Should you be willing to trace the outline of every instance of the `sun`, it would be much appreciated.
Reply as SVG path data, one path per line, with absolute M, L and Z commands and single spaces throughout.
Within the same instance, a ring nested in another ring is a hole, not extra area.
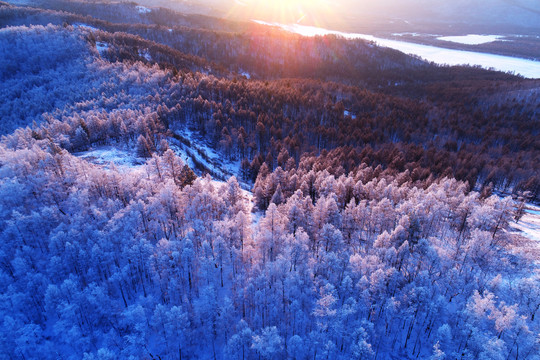
M 229 13 L 229 17 L 233 17 L 254 20 L 262 20 L 270 22 L 276 22 L 284 24 L 294 24 L 292 23 L 320 26 L 322 26 L 330 20 L 335 20 L 332 19 L 336 5 L 335 3 L 328 0 L 252 0 L 232 0 L 232 5 Z

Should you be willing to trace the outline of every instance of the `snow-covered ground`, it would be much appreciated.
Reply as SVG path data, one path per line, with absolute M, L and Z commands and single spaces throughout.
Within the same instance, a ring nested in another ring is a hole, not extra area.
M 96 48 L 101 57 L 102 55 L 103 57 L 103 53 L 108 50 L 109 46 L 109 44 L 105 42 L 101 42 L 99 41 L 97 42 L 96 43 Z
M 445 36 L 436 38 L 439 40 L 457 43 L 469 45 L 478 45 L 493 42 L 504 38 L 504 36 L 496 35 L 484 35 L 468 34 L 470 35 L 458 36 Z
M 236 176 L 240 184 L 243 189 L 250 189 L 251 185 L 242 182 L 240 176 L 240 161 L 227 161 L 222 154 L 220 154 L 208 145 L 206 139 L 189 129 L 185 128 L 175 130 L 176 135 L 183 140 L 174 139 L 170 139 L 170 148 L 178 154 L 186 164 L 195 171 L 202 166 L 206 172 L 210 173 L 213 178 L 225 181 L 232 176 Z
M 512 226 L 515 230 L 513 233 L 521 235 L 530 239 L 538 242 L 540 248 L 540 207 L 529 204 L 525 209 L 525 213 L 518 223 L 513 223 Z
M 305 36 L 313 36 L 336 35 L 341 36 L 347 39 L 362 39 L 374 42 L 381 46 L 395 49 L 408 54 L 413 54 L 433 63 L 448 65 L 465 65 L 480 66 L 487 69 L 491 68 L 499 71 L 516 73 L 528 78 L 540 78 L 540 62 L 536 61 L 513 57 L 467 51 L 456 50 L 437 47 L 375 37 L 371 35 L 352 33 L 346 33 L 315 27 L 296 24 L 287 25 L 276 23 L 270 23 L 257 20 L 252 21 L 263 25 L 279 27 L 287 31 L 299 34 Z
M 134 153 L 111 146 L 105 146 L 101 147 L 97 147 L 84 152 L 76 153 L 74 155 L 95 164 L 102 165 L 106 169 L 112 162 L 118 169 L 125 170 L 130 170 L 139 166 L 145 163 L 145 160 L 137 157 Z
M 515 251 L 529 258 L 533 261 L 540 264 L 540 207 L 530 204 L 528 204 L 525 209 L 525 213 L 517 223 L 513 222 L 510 225 L 510 234 L 516 236 L 514 243 L 516 244 Z
M 141 14 L 146 14 L 151 12 L 151 9 L 149 9 L 143 6 L 136 6 L 137 11 Z
M 144 50 L 139 49 L 138 52 L 138 53 L 140 57 L 144 57 L 147 61 L 151 61 L 152 59 L 151 55 L 150 54 L 148 49 L 144 49 Z
M 200 176 L 207 172 L 217 183 L 225 182 L 232 176 L 236 177 L 242 189 L 247 191 L 251 190 L 252 185 L 242 181 L 240 174 L 240 161 L 227 161 L 224 156 L 209 146 L 205 138 L 197 133 L 187 128 L 175 130 L 175 138 L 169 138 L 170 148 L 193 170 Z M 119 169 L 123 171 L 131 171 L 146 163 L 147 159 L 137 157 L 135 150 L 127 149 L 123 146 L 110 145 L 94 147 L 85 152 L 74 153 L 74 155 L 87 161 L 107 168 L 112 163 Z
M 351 113 L 350 111 L 346 110 L 344 112 L 344 116 L 349 116 L 353 119 L 356 119 L 356 115 L 352 114 Z

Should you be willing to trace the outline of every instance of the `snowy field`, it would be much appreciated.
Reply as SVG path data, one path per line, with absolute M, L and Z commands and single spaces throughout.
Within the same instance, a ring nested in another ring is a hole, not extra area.
M 106 168 L 112 163 L 119 169 L 124 170 L 129 170 L 137 167 L 145 163 L 145 160 L 136 156 L 132 153 L 128 151 L 119 149 L 113 146 L 105 146 L 101 147 L 97 147 L 85 152 L 75 153 L 74 155 L 95 164 L 102 165 Z
M 458 36 L 445 36 L 436 38 L 439 40 L 457 43 L 469 45 L 477 45 L 484 44 L 496 41 L 504 38 L 504 36 L 496 35 L 484 35 L 468 34 L 470 35 Z
M 525 209 L 525 213 L 518 223 L 511 224 L 516 231 L 513 233 L 521 235 L 530 239 L 538 242 L 538 246 L 540 247 L 540 207 L 529 204 Z
M 480 66 L 487 69 L 492 69 L 505 72 L 512 72 L 523 76 L 527 78 L 540 78 L 540 62 L 520 58 L 490 54 L 441 48 L 433 46 L 423 45 L 401 41 L 380 38 L 365 34 L 347 33 L 309 26 L 304 26 L 296 24 L 287 25 L 254 20 L 254 22 L 264 25 L 271 26 L 277 26 L 287 31 L 299 34 L 305 36 L 313 36 L 336 35 L 349 39 L 361 39 L 375 42 L 381 46 L 395 49 L 405 53 L 418 56 L 428 61 L 443 65 L 463 65 Z
M 525 213 L 518 223 L 512 222 L 510 225 L 510 233 L 518 236 L 518 239 L 516 251 L 528 257 L 535 262 L 540 263 L 540 207 L 530 204 L 528 204 L 525 210 Z
M 232 176 L 236 177 L 243 190 L 251 190 L 251 185 L 243 182 L 239 176 L 240 172 L 240 161 L 228 161 L 220 154 L 208 145 L 203 137 L 196 133 L 186 128 L 181 130 L 176 130 L 177 135 L 182 141 L 173 138 L 169 139 L 170 147 L 186 164 L 200 176 L 208 172 L 216 181 L 221 182 L 226 181 Z M 119 169 L 123 171 L 130 171 L 146 163 L 147 159 L 137 157 L 134 150 L 119 149 L 113 145 L 96 147 L 84 152 L 74 153 L 74 155 L 87 161 L 108 168 L 110 164 L 113 164 Z

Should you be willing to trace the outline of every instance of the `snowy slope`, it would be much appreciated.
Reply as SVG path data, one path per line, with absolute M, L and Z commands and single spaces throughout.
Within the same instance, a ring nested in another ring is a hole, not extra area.
M 243 189 L 251 189 L 251 185 L 241 181 L 240 176 L 240 161 L 228 161 L 220 154 L 216 150 L 209 146 L 208 142 L 200 135 L 185 127 L 184 129 L 175 131 L 174 139 L 170 139 L 171 149 L 176 153 L 199 175 L 202 173 L 208 173 L 214 178 L 225 181 L 232 176 L 236 176 L 240 184 Z
M 133 152 L 123 150 L 113 146 L 103 146 L 99 147 L 96 147 L 84 152 L 76 153 L 74 155 L 97 165 L 101 165 L 105 168 L 108 168 L 110 164 L 114 164 L 119 170 L 128 171 L 137 167 L 145 163 L 145 160 L 136 156 Z
M 521 219 L 516 223 L 515 222 L 510 224 L 510 233 L 522 240 L 519 243 L 519 252 L 526 254 L 533 260 L 540 263 L 540 207 L 532 204 L 528 204 L 525 209 L 525 213 Z
M 540 207 L 529 204 L 525 210 L 525 214 L 518 223 L 512 226 L 518 231 L 516 232 L 530 239 L 538 242 L 540 248 Z

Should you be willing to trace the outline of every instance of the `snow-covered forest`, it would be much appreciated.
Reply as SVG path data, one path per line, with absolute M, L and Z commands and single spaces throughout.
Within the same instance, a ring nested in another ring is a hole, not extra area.
M 466 359 L 537 358 L 540 293 L 538 266 L 518 251 L 505 229 L 513 213 L 512 201 L 494 196 L 483 199 L 475 192 L 468 193 L 465 184 L 446 178 L 422 187 L 414 184 L 402 173 L 396 177 L 368 168 L 337 177 L 325 171 L 306 171 L 313 159 L 304 158 L 298 170 L 277 170 L 257 179 L 255 194 L 256 206 L 266 206 L 267 196 L 275 188 L 266 212 L 252 214 L 249 198 L 233 177 L 226 183 L 216 183 L 206 176 L 194 180 L 182 175 L 183 162 L 170 150 L 129 171 L 100 168 L 52 146 L 46 139 L 18 149 L 2 148 L 2 266 L 2 347 L 6 354 L 28 358 L 41 354 L 40 358 L 174 358 L 372 358 L 398 354 L 401 358 L 434 356 Z
M 136 25 L 138 33 L 99 30 L 86 24 L 122 27 L 112 15 L 101 21 L 82 14 L 61 13 L 62 18 L 76 20 L 55 25 L 40 24 L 59 15 L 51 11 L 0 4 L 0 134 L 0 359 L 517 359 L 540 360 L 540 245 L 514 229 L 529 206 L 540 198 L 538 91 L 539 82 L 471 68 L 441 68 L 413 59 L 398 61 L 399 66 L 429 73 L 425 79 L 408 83 L 405 97 L 388 79 L 399 68 L 395 61 L 378 84 L 355 85 L 336 74 L 271 78 L 254 64 L 219 62 L 204 45 L 217 34 L 230 53 L 240 51 L 231 29 L 244 25 L 218 24 L 232 32 L 223 34 L 197 28 L 185 18 L 174 30 L 188 37 L 198 33 L 200 52 L 177 48 L 154 37 L 161 29 L 149 20 Z M 125 161 L 97 161 L 96 152 L 114 148 Z M 311 41 L 334 41 L 338 50 L 343 39 L 293 40 L 291 46 L 310 46 Z M 361 49 L 373 46 L 359 40 L 345 46 Z M 387 56 L 374 48 L 371 55 Z M 198 25 L 212 20 L 195 18 Z M 152 16 L 149 8 L 139 16 Z M 236 70 L 252 73 L 251 79 Z

